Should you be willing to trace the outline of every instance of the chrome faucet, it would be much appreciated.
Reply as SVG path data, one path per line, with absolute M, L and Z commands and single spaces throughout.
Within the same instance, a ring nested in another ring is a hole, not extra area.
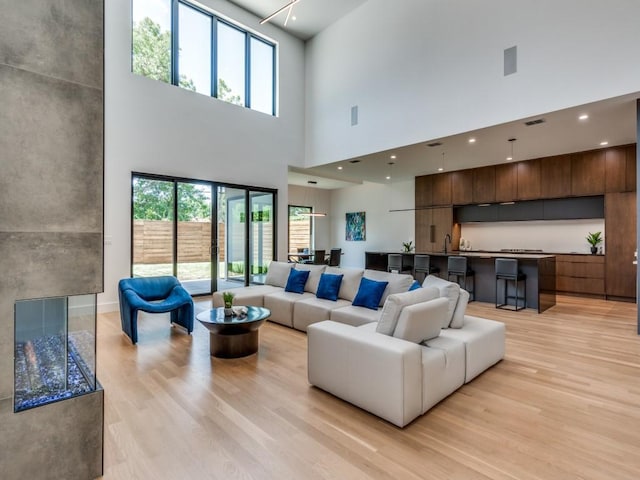
M 449 242 L 450 245 L 451 243 L 451 238 L 450 234 L 447 233 L 445 236 L 444 241 L 444 253 L 447 254 L 447 238 Z

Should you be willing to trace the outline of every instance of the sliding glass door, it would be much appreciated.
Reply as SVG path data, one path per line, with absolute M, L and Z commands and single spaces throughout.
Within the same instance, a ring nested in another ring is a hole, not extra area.
M 202 295 L 247 285 L 263 283 L 269 262 L 274 258 L 275 246 L 275 191 L 267 189 L 263 190 L 254 187 L 220 184 L 215 182 L 163 177 L 145 174 L 134 174 L 132 180 L 132 276 L 175 275 L 192 295 Z

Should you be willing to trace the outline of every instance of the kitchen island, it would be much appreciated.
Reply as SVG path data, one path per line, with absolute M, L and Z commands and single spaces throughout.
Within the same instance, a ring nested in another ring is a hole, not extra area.
M 452 252 L 417 252 L 417 254 L 425 254 L 431 256 L 431 265 L 440 269 L 439 277 L 447 279 L 447 264 L 449 256 L 464 256 L 468 258 L 468 266 L 475 272 L 474 279 L 468 281 L 474 281 L 475 300 L 483 302 L 494 303 L 496 291 L 495 270 L 495 258 L 515 258 L 519 260 L 519 269 L 527 275 L 526 287 L 527 303 L 527 308 L 537 309 L 539 314 L 556 304 L 556 274 L 555 255 L 540 253 L 519 253 L 468 251 L 454 251 Z M 413 265 L 414 253 L 396 252 L 365 252 L 365 268 L 386 271 L 387 267 L 387 254 L 392 253 L 402 253 L 404 265 Z

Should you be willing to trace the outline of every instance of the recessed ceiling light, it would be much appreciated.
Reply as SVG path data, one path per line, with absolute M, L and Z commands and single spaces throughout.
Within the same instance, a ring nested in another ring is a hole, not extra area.
M 600 146 L 604 146 L 608 145 L 609 142 L 607 141 L 602 141 L 601 143 L 600 141 Z
M 291 19 L 292 21 L 296 21 L 297 17 L 296 16 L 292 16 Z
M 443 167 L 439 167 L 437 170 L 440 172 L 441 172 L 445 169 Z
M 390 176 L 386 176 L 386 180 L 390 180 L 392 178 Z
M 510 156 L 505 158 L 507 159 L 505 160 L 509 161 L 513 160 L 513 157 Z
M 343 166 L 338 166 L 337 168 L 338 170 L 342 170 L 343 168 Z
M 392 155 L 391 154 L 390 159 L 396 159 L 396 155 Z
M 476 139 L 475 138 L 471 138 L 467 141 L 470 143 L 475 143 L 476 141 Z
M 578 119 L 583 121 L 588 119 L 589 117 L 589 115 L 587 114 L 583 114 L 579 116 Z

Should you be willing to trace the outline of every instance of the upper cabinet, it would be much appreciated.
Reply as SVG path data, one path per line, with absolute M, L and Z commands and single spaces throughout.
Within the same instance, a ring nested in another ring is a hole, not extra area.
M 534 160 L 517 162 L 517 200 L 526 200 L 539 199 L 541 196 L 541 164 L 539 159 Z
M 490 203 L 495 202 L 495 192 L 496 188 L 495 165 L 473 169 L 473 203 Z
M 468 170 L 463 170 L 451 172 L 452 203 L 455 205 L 464 205 L 473 203 L 473 169 L 466 169 Z
M 576 153 L 571 155 L 571 166 L 572 176 L 571 195 L 576 196 L 599 195 L 604 194 L 605 188 L 605 154 L 604 150 L 591 151 Z
M 432 192 L 433 176 L 429 175 L 415 177 L 415 208 L 427 207 L 432 205 Z
M 432 177 L 432 205 L 439 206 L 452 205 L 451 173 L 441 173 L 430 176 Z
M 636 191 L 636 144 L 523 161 L 416 177 L 415 182 L 415 208 L 492 203 L 500 203 L 516 201 L 601 195 L 608 193 Z
M 541 198 L 559 198 L 567 196 L 571 190 L 571 155 L 560 155 L 540 159 L 540 174 L 541 180 L 540 184 Z
M 505 164 L 495 165 L 495 202 L 509 202 L 516 198 L 517 192 L 517 166 L 513 163 L 507 163 Z

